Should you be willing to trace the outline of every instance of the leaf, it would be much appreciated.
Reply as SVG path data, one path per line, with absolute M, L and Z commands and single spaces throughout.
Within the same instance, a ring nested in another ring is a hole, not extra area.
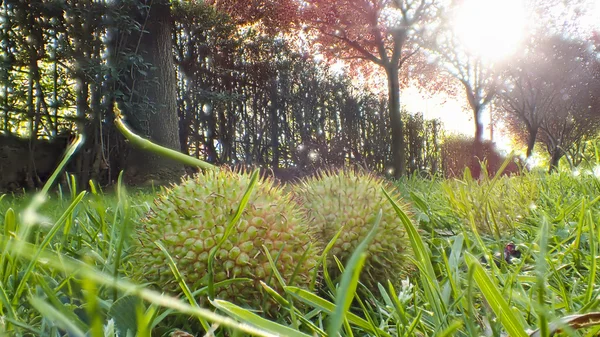
M 128 295 L 120 298 L 111 305 L 107 315 L 113 319 L 117 329 L 121 335 L 125 335 L 129 331 L 136 336 L 137 332 L 137 322 L 136 311 L 138 306 L 142 304 L 138 297 Z
M 571 315 L 563 317 L 551 323 L 550 322 L 549 331 L 550 336 L 562 331 L 561 328 L 567 326 L 573 329 L 577 329 L 586 328 L 594 326 L 600 325 L 600 312 L 593 312 L 584 314 L 576 315 Z M 542 337 L 541 332 L 539 328 L 529 334 L 529 337 Z

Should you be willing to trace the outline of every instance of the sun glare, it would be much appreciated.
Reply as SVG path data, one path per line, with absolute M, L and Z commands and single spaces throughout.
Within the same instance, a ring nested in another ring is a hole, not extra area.
M 526 19 L 524 6 L 522 0 L 465 0 L 456 15 L 454 29 L 459 38 L 469 51 L 484 58 L 494 61 L 508 57 L 515 52 L 524 35 Z

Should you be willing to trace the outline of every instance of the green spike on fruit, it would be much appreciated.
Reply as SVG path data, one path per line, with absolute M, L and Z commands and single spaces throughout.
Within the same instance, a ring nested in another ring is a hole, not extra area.
M 377 291 L 377 282 L 386 285 L 388 279 L 396 286 L 405 275 L 413 269 L 408 257 L 412 252 L 409 239 L 399 218 L 382 191 L 383 187 L 389 192 L 393 191 L 383 180 L 369 174 L 350 170 L 343 170 L 336 172 L 322 172 L 316 176 L 305 180 L 294 189 L 296 197 L 306 211 L 310 222 L 324 245 L 328 244 L 340 229 L 344 227 L 328 254 L 328 272 L 334 278 L 340 275 L 340 269 L 331 257 L 336 256 L 344 265 L 354 250 L 371 229 L 380 209 L 384 212 L 378 232 L 366 251 L 369 255 L 361 276 L 361 282 L 373 291 Z M 391 194 L 398 200 L 398 195 Z
M 165 291 L 178 294 L 180 288 L 167 262 L 167 258 L 154 242 L 160 241 L 174 260 L 184 280 L 192 291 L 207 286 L 207 271 L 210 252 L 221 240 L 251 181 L 251 174 L 222 169 L 205 171 L 174 186 L 157 198 L 154 205 L 138 230 L 133 259 L 139 281 L 151 283 Z M 306 287 L 312 284 L 312 279 L 320 254 L 303 214 L 294 203 L 291 195 L 285 192 L 268 179 L 258 181 L 238 222 L 231 233 L 216 251 L 214 265 L 214 283 L 237 278 L 250 278 L 251 282 L 231 282 L 224 286 L 215 287 L 215 297 L 269 312 L 274 308 L 271 301 L 263 301 L 261 280 L 276 290 L 282 291 L 262 246 L 266 247 L 273 258 L 278 271 L 287 285 Z

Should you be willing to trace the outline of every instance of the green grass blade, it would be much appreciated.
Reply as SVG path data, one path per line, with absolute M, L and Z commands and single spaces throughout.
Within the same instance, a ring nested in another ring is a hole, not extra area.
M 600 227 L 593 220 L 591 212 L 586 212 L 587 218 L 588 219 L 587 223 L 590 228 L 589 239 L 590 261 L 591 265 L 589 269 L 588 280 L 588 284 L 584 299 L 584 303 L 588 303 L 592 300 L 593 292 L 595 288 L 597 271 L 597 246 L 600 242 L 596 241 L 600 232 Z M 595 234 L 594 228 L 597 232 Z
M 25 323 L 11 319 L 12 318 L 4 318 L 6 322 L 11 324 L 20 329 L 30 332 L 32 334 L 26 334 L 25 336 L 43 336 L 44 334 L 41 330 L 37 329 L 34 327 Z M 10 335 L 3 332 L 0 335 L 1 337 L 24 336 L 24 335 L 25 334 L 21 334 L 17 335 L 17 334 Z M 9 326 L 7 323 L 7 327 Z
M 299 319 L 303 323 L 311 329 L 320 336 L 326 336 L 326 333 L 315 325 L 311 321 L 300 314 L 300 311 L 292 306 L 290 307 L 292 303 L 286 299 L 277 292 L 262 281 L 260 283 L 264 290 L 279 303 L 282 307 L 289 308 L 292 312 L 296 314 L 295 317 Z
M 306 290 L 297 287 L 287 286 L 284 290 L 293 297 L 302 302 L 312 307 L 322 311 L 328 314 L 332 314 L 335 309 L 335 304 L 324 299 Z M 367 331 L 372 331 L 376 329 L 381 336 L 391 336 L 390 334 L 376 327 L 371 326 L 369 322 L 362 318 L 350 312 L 345 316 L 349 322 Z
M 539 256 L 536 260 L 536 266 L 535 270 L 536 278 L 536 283 L 535 287 L 537 291 L 537 299 L 538 301 L 537 306 L 534 306 L 538 319 L 538 326 L 543 336 L 546 337 L 550 336 L 549 329 L 549 311 L 545 303 L 546 294 L 548 285 L 545 278 L 547 273 L 548 268 L 546 259 L 548 255 L 548 221 L 544 217 L 539 232 L 539 248 L 540 246 Z
M 285 288 L 286 284 L 283 278 L 277 268 L 276 262 L 273 258 L 268 249 L 266 246 L 262 245 L 263 252 L 264 252 L 268 260 L 273 274 L 272 274 L 280 285 L 280 286 Z
M 73 336 L 86 337 L 85 332 L 81 330 L 81 329 L 62 313 L 41 299 L 37 297 L 32 297 L 29 301 L 32 306 L 51 322 L 53 322 L 60 327 L 68 332 L 69 336 Z
M 462 326 L 464 324 L 460 321 L 452 321 L 446 329 L 436 336 L 441 337 L 454 336 Z
M 43 277 L 41 277 L 36 274 L 34 280 L 31 282 L 34 283 L 43 290 L 47 297 L 45 299 L 54 309 L 59 312 L 72 324 L 78 327 L 82 331 L 86 330 L 87 326 L 75 313 L 72 309 L 67 308 L 59 299 L 56 294 L 55 289 L 51 288 L 48 284 Z M 87 317 L 93 317 L 92 315 Z
M 329 252 L 333 247 L 335 243 L 345 228 L 343 224 L 338 231 L 334 236 L 328 243 L 322 253 L 321 258 L 321 263 L 320 263 L 323 267 L 323 278 L 328 288 L 334 293 L 336 288 L 332 281 L 328 271 L 328 266 L 327 257 L 329 254 Z M 316 269 L 319 268 L 315 268 L 315 273 L 314 275 L 316 280 Z
M 413 333 L 415 330 L 417 326 L 421 321 L 421 319 L 423 311 L 418 311 L 418 312 L 412 323 L 411 323 L 406 332 L 405 336 L 414 336 L 415 334 Z
M 4 229 L 4 235 L 8 237 L 9 236 L 16 234 L 16 218 L 14 210 L 10 207 L 6 212 L 3 227 L 4 225 L 3 231 Z
M 197 302 L 191 291 L 187 285 L 183 277 L 179 271 L 174 260 L 173 260 L 171 256 L 161 242 L 155 241 L 154 244 L 162 251 L 166 258 L 169 266 L 175 278 L 183 292 L 189 303 L 194 307 L 199 307 Z M 203 318 L 199 317 L 200 322 L 205 331 L 208 331 L 209 325 L 207 321 Z
M 86 194 L 84 190 L 73 201 L 47 234 L 43 241 L 35 247 L 36 254 L 27 267 L 14 295 L 12 303 L 16 304 L 21 296 L 24 289 L 27 284 L 28 279 L 32 272 L 38 260 L 42 251 L 48 246 L 50 242 L 58 232 L 61 226 L 70 215 Z
M 215 166 L 199 159 L 171 149 L 153 143 L 149 140 L 141 137 L 132 132 L 123 121 L 123 117 L 119 109 L 115 105 L 115 117 L 114 122 L 117 128 L 121 133 L 124 136 L 135 146 L 143 150 L 151 152 L 174 160 L 189 166 L 198 167 L 204 170 L 215 169 L 217 168 Z
M 367 235 L 357 247 L 350 258 L 341 277 L 341 280 L 336 295 L 335 303 L 336 307 L 334 312 L 330 319 L 329 324 L 326 330 L 329 336 L 337 336 L 346 318 L 346 315 L 354 298 L 359 281 L 360 274 L 366 261 L 367 255 L 366 251 L 368 246 L 375 236 L 379 227 L 382 216 L 382 211 L 380 210 L 377 215 L 372 228 Z
M 246 309 L 240 307 L 227 301 L 217 299 L 210 302 L 217 308 L 225 312 L 229 315 L 239 320 L 244 323 L 248 324 L 268 333 L 272 334 L 272 336 L 305 337 L 311 337 L 311 336 L 275 322 L 270 321 L 259 316 Z
M 214 264 L 215 256 L 219 249 L 233 231 L 238 222 L 241 217 L 244 210 L 248 203 L 252 193 L 258 181 L 259 175 L 259 171 L 255 170 L 251 176 L 249 185 L 242 198 L 234 216 L 228 224 L 220 241 L 213 247 L 209 253 L 207 273 L 208 271 L 208 295 L 210 299 L 214 299 Z
M 57 167 L 53 172 L 44 185 L 40 193 L 41 195 L 45 196 L 56 179 L 59 174 L 60 174 L 67 163 L 77 150 L 84 142 L 84 137 L 82 134 L 78 134 L 77 138 L 69 145 L 63 158 Z
M 284 298 L 274 289 L 262 281 L 260 281 L 260 284 L 266 293 L 268 294 L 283 307 L 288 308 L 290 304 L 290 302 Z
M 21 241 L 9 240 L 2 235 L 0 238 L 0 250 L 4 249 L 17 256 L 30 260 L 41 258 L 45 260 L 45 267 L 59 271 L 63 273 L 79 277 L 89 278 L 97 283 L 110 288 L 116 288 L 125 293 L 137 296 L 150 303 L 163 307 L 173 309 L 182 314 L 186 314 L 195 317 L 201 317 L 207 320 L 224 327 L 228 327 L 252 335 L 270 337 L 272 334 L 245 324 L 241 324 L 230 318 L 217 314 L 210 310 L 193 307 L 178 299 L 172 296 L 165 295 L 153 290 L 147 289 L 123 279 L 119 279 L 115 280 L 110 274 L 101 272 L 82 262 L 67 256 L 57 254 L 53 252 L 44 250 L 36 256 L 37 246 Z
M 17 317 L 13 307 L 10 302 L 6 293 L 4 285 L 0 280 L 0 301 L 2 305 L 0 309 L 0 315 L 4 316 L 10 319 L 17 321 Z
M 501 293 L 479 262 L 474 256 L 467 252 L 465 255 L 469 269 L 473 269 L 473 276 L 476 282 L 490 306 L 508 333 L 512 337 L 526 337 L 528 336 L 524 328 L 513 312 Z
M 388 286 L 389 296 L 386 297 L 389 299 L 389 305 L 393 307 L 396 311 L 398 318 L 402 323 L 405 327 L 408 326 L 408 321 L 406 316 L 406 312 L 403 305 L 400 301 L 396 291 L 391 281 L 388 279 Z M 419 317 L 421 312 L 419 311 Z M 383 295 L 383 293 L 385 292 L 381 291 Z M 380 287 L 383 288 L 383 286 Z
M 6 251 L 3 251 L 0 255 L 0 281 L 7 282 L 9 277 L 12 273 L 12 271 L 15 267 L 10 260 L 12 260 Z M 15 212 L 11 207 L 5 212 L 4 227 L 4 237 L 12 237 L 16 235 L 16 230 L 17 228 Z M 9 263 L 10 265 L 11 268 L 9 268 Z
M 128 232 L 131 207 L 130 207 L 125 189 L 123 183 L 123 170 L 119 174 L 117 184 L 117 195 L 118 201 L 117 208 L 122 216 L 122 220 L 118 222 L 117 217 L 118 212 L 115 213 L 111 230 L 109 246 L 110 248 L 107 265 L 110 265 L 114 259 L 114 268 L 112 272 L 115 279 L 119 276 L 119 269 L 121 265 L 121 261 L 125 245 L 125 241 L 129 236 L 129 230 Z M 113 301 L 116 301 L 117 297 L 117 293 L 113 292 Z M 117 239 L 119 240 L 115 243 Z
M 409 237 L 415 256 L 415 260 L 418 268 L 421 274 L 421 281 L 423 285 L 427 300 L 432 307 L 434 314 L 434 319 L 438 328 L 442 329 L 446 327 L 447 309 L 443 304 L 443 300 L 441 294 L 441 288 L 437 280 L 430 257 L 428 250 L 425 247 L 425 245 L 416 228 L 403 210 L 399 206 L 395 200 L 391 197 L 385 189 L 381 189 L 399 217 Z

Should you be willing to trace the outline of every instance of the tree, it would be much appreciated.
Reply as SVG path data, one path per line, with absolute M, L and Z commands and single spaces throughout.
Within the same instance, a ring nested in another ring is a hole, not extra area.
M 441 30 L 434 44 L 429 48 L 437 58 L 437 63 L 449 75 L 459 81 L 464 89 L 468 104 L 472 112 L 475 125 L 475 132 L 473 145 L 474 155 L 471 161 L 470 168 L 474 177 L 479 177 L 480 169 L 479 160 L 483 160 L 483 136 L 484 128 L 482 120 L 483 111 L 496 95 L 498 87 L 498 80 L 494 64 L 487 62 L 480 56 L 472 54 L 465 48 L 448 23 L 446 23 Z
M 427 0 L 339 0 L 335 1 L 325 0 L 308 0 L 296 3 L 297 8 L 289 7 L 289 1 L 285 1 L 285 10 L 274 14 L 278 18 L 287 17 L 288 27 L 304 27 L 304 31 L 315 47 L 315 52 L 320 53 L 332 58 L 337 58 L 354 65 L 373 64 L 384 72 L 387 80 L 388 110 L 392 139 L 391 145 L 394 176 L 398 177 L 404 175 L 406 168 L 406 158 L 403 134 L 404 126 L 401 117 L 400 92 L 400 71 L 420 49 L 417 41 L 428 21 L 433 19 L 437 13 L 437 1 Z M 213 1 L 237 17 L 254 18 L 253 13 L 243 1 Z M 257 0 L 254 4 L 260 8 L 271 8 L 277 1 Z M 269 17 L 266 11 L 258 18 L 264 22 Z
M 159 144 L 179 151 L 180 147 L 178 126 L 176 80 L 175 68 L 173 58 L 172 21 L 170 3 L 166 0 L 135 0 L 129 2 L 131 18 L 137 22 L 140 28 L 135 31 L 122 31 L 122 40 L 114 41 L 129 46 L 129 55 L 120 50 L 116 50 L 130 58 L 122 62 L 131 62 L 130 71 L 123 76 L 121 90 L 126 93 L 120 100 L 127 120 L 137 132 Z M 124 164 L 127 180 L 133 184 L 145 183 L 151 180 L 162 182 L 176 181 L 184 172 L 183 165 L 143 150 L 132 149 Z
M 504 114 L 503 118 L 507 123 L 508 127 L 517 138 L 521 138 L 527 146 L 526 153 L 527 158 L 532 156 L 538 133 L 544 119 L 550 115 L 550 111 L 558 93 L 553 76 L 551 59 L 542 51 L 540 46 L 536 49 L 531 40 L 529 47 L 524 48 L 524 50 L 510 66 L 506 68 L 504 73 L 505 87 L 501 91 L 499 97 L 499 105 L 502 109 Z
M 387 80 L 388 104 L 388 117 L 390 122 L 392 141 L 392 158 L 395 178 L 405 174 L 406 166 L 404 136 L 404 127 L 401 117 L 400 92 L 400 69 L 420 50 L 417 40 L 427 22 L 435 17 L 437 8 L 435 1 L 423 0 L 365 0 L 361 1 L 351 0 L 325 1 L 321 0 L 308 0 L 302 12 L 302 20 L 307 23 L 309 33 L 315 33 L 324 53 L 350 62 L 354 60 L 371 62 L 384 71 Z
M 596 133 L 600 127 L 600 112 L 598 104 L 600 83 L 600 77 L 597 72 L 598 62 L 590 45 L 582 41 L 572 40 L 559 36 L 532 38 L 529 46 L 512 69 L 508 70 L 507 87 L 501 95 L 506 119 L 514 132 L 526 132 L 527 146 L 527 155 L 531 155 L 535 142 L 539 141 L 545 145 L 550 157 L 549 171 L 556 170 L 560 159 L 565 155 L 573 161 L 575 154 L 572 150 L 585 138 Z

